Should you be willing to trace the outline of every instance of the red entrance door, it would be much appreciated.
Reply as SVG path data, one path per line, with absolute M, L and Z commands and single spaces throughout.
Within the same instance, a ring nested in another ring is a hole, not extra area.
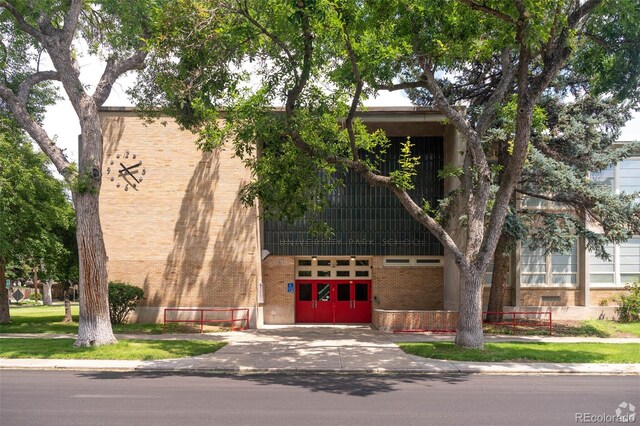
M 297 281 L 296 286 L 296 322 L 305 323 L 371 323 L 371 281 Z

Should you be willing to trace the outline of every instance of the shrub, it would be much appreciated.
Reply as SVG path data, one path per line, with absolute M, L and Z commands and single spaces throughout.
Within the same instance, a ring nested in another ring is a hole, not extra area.
M 616 309 L 620 322 L 640 322 L 640 280 L 636 280 L 633 284 L 627 285 L 625 289 L 629 290 L 629 294 L 623 294 L 619 296 L 619 305 Z
M 112 324 L 120 324 L 124 322 L 129 313 L 135 309 L 137 305 L 144 296 L 144 292 L 141 288 L 122 282 L 113 281 L 109 283 L 109 305 L 111 321 Z
M 36 301 L 36 295 L 35 293 L 31 293 L 29 296 L 29 300 L 34 301 Z M 41 301 L 42 299 L 42 295 L 43 294 L 39 293 L 37 295 L 37 301 Z

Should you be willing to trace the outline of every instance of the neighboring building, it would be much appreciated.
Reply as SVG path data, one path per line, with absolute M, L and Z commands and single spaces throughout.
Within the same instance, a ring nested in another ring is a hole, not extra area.
M 260 220 L 258 208 L 243 206 L 237 193 L 252 177 L 228 145 L 209 154 L 196 149 L 195 135 L 180 130 L 173 121 L 146 123 L 132 109 L 104 108 L 101 112 L 105 134 L 105 151 L 101 197 L 101 219 L 109 261 L 109 279 L 130 282 L 145 289 L 145 300 L 137 310 L 137 320 L 147 322 L 162 321 L 163 309 L 179 307 L 221 308 L 238 307 L 250 309 L 252 326 L 267 324 L 322 323 L 370 323 L 386 329 L 421 328 L 452 328 L 458 301 L 458 274 L 454 263 L 434 237 L 415 222 L 388 191 L 368 186 L 355 175 L 348 175 L 344 189 L 335 193 L 323 218 L 336 230 L 333 239 L 318 239 L 308 234 L 302 222 L 293 225 Z M 636 238 L 618 248 L 612 247 L 613 263 L 592 260 L 579 243 L 570 255 L 546 255 L 522 249 L 515 251 L 505 310 L 554 310 L 554 316 L 580 318 L 611 314 L 611 308 L 599 306 L 599 302 L 622 288 L 626 279 L 640 272 L 640 239 Z M 455 187 L 454 179 L 439 180 L 436 173 L 446 163 L 461 164 L 462 142 L 453 127 L 436 110 L 413 108 L 372 108 L 360 116 L 370 129 L 384 129 L 393 142 L 389 157 L 398 156 L 398 142 L 411 136 L 415 153 L 422 158 L 414 198 L 434 202 Z M 613 180 L 626 189 L 626 161 L 613 175 Z M 631 159 L 628 164 L 640 164 L 640 159 Z M 637 183 L 640 170 L 633 171 Z

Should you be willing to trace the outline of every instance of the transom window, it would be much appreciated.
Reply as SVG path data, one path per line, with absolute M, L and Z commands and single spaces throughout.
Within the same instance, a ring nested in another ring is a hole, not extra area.
M 385 257 L 383 262 L 384 266 L 408 266 L 435 267 L 439 267 L 443 265 L 444 257 L 440 256 L 430 256 L 426 257 Z
M 300 258 L 296 259 L 296 278 L 302 278 L 370 278 L 371 272 L 370 259 L 366 259 L 351 257 L 349 258 Z

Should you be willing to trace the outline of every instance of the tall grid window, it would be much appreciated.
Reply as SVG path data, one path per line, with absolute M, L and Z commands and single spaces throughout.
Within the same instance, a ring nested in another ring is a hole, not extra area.
M 590 286 L 595 287 L 622 287 L 640 278 L 640 237 L 637 236 L 618 245 L 610 244 L 605 248 L 610 257 L 608 261 L 596 257 L 593 253 L 589 253 L 589 272 Z
M 575 287 L 577 283 L 578 260 L 577 251 L 577 244 L 574 242 L 571 249 L 568 253 L 545 253 L 543 249 L 530 250 L 528 246 L 528 242 L 523 242 L 521 251 L 520 280 L 522 287 L 535 287 L 539 286 L 560 287 Z

